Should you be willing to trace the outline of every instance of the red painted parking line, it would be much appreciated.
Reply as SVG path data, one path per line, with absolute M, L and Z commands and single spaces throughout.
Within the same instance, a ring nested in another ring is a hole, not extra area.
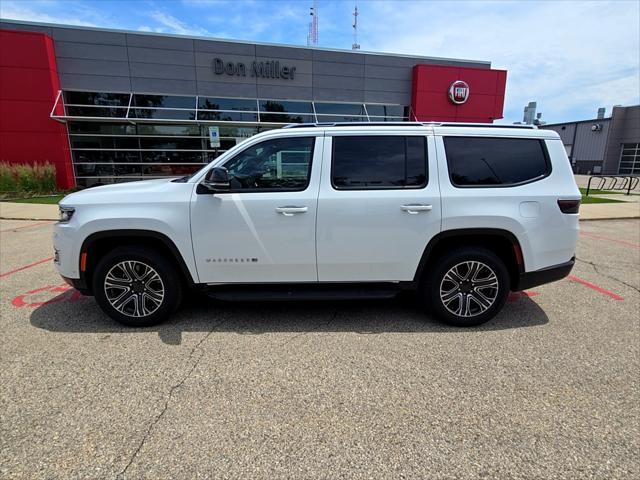
M 13 270 L 3 273 L 0 274 L 0 278 L 22 271 L 27 269 L 41 264 L 53 260 L 53 256 L 45 259 L 33 263 L 28 265 L 23 266 Z
M 580 235 L 590 238 L 608 241 L 616 243 L 627 246 L 633 248 L 640 249 L 640 244 L 638 244 L 604 236 L 597 235 L 590 233 L 584 232 L 580 232 Z
M 48 304 L 60 302 L 76 302 L 82 299 L 83 295 L 78 291 L 65 284 L 59 285 L 50 285 L 32 290 L 16 297 L 11 302 L 14 307 L 29 307 L 33 308 Z M 52 294 L 58 296 L 52 297 Z
M 568 275 L 567 279 L 581 284 L 597 292 L 610 297 L 615 300 L 620 300 L 618 301 L 624 300 L 624 298 L 614 293 L 596 285 L 573 275 Z
M 538 292 L 532 291 L 513 291 L 509 293 L 507 300 L 509 302 L 514 302 L 519 300 L 524 297 L 532 297 L 537 296 L 540 294 Z
M 0 233 L 17 231 L 19 230 L 37 227 L 37 226 L 48 225 L 49 225 L 55 222 L 52 221 L 42 221 L 44 222 L 40 222 L 32 224 L 22 226 L 13 228 L 9 228 L 4 230 L 0 230 Z

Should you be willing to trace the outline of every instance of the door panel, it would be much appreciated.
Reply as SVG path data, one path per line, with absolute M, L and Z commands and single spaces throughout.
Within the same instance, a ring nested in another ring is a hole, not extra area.
M 427 137 L 427 152 L 428 182 L 425 188 L 350 190 L 338 190 L 333 187 L 331 175 L 332 159 L 332 137 L 325 137 L 323 168 L 318 206 L 317 237 L 318 277 L 321 282 L 382 281 L 412 281 L 423 252 L 429 240 L 441 230 L 441 206 L 438 180 L 436 156 L 432 137 Z
M 191 210 L 192 240 L 200 281 L 204 283 L 258 283 L 281 282 L 317 282 L 315 239 L 315 223 L 323 143 L 321 138 L 315 140 L 308 187 L 303 191 L 249 191 L 236 191 L 231 193 L 193 194 Z M 273 180 L 276 171 L 286 186 L 287 177 L 298 173 L 300 166 L 294 157 L 300 153 L 289 151 L 275 153 L 269 166 L 273 176 L 266 175 L 256 181 L 241 178 L 241 183 L 264 187 L 272 183 L 280 184 Z M 237 156 L 218 166 L 231 165 Z

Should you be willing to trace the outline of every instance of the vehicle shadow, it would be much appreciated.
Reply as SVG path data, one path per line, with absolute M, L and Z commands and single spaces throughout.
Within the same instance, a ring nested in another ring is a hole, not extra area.
M 130 328 L 122 326 L 103 314 L 92 297 L 82 297 L 75 302 L 63 301 L 65 293 L 34 309 L 30 317 L 31 324 L 37 328 L 55 332 L 110 334 L 119 333 L 156 332 L 164 343 L 171 345 L 180 345 L 183 332 L 205 332 L 214 331 L 253 335 L 281 332 L 294 333 L 319 332 L 351 332 L 361 334 L 402 333 L 441 333 L 466 331 L 484 332 L 540 326 L 548 323 L 548 316 L 535 302 L 525 295 L 517 295 L 508 302 L 502 312 L 491 321 L 481 326 L 468 329 L 455 328 L 440 323 L 425 313 L 418 301 L 412 295 L 390 300 L 363 301 L 287 302 L 233 303 L 216 301 L 204 296 L 193 296 L 187 299 L 184 306 L 168 322 L 149 328 Z

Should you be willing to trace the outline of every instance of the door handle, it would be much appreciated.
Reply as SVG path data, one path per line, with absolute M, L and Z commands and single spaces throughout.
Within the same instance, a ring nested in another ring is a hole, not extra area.
M 278 207 L 276 208 L 276 212 L 283 214 L 285 216 L 293 216 L 294 214 L 305 213 L 309 210 L 306 206 L 284 206 L 282 207 Z
M 420 213 L 418 212 L 427 211 L 431 211 L 432 209 L 432 205 L 418 204 L 406 204 L 408 205 L 403 205 L 401 206 L 401 210 L 413 215 Z

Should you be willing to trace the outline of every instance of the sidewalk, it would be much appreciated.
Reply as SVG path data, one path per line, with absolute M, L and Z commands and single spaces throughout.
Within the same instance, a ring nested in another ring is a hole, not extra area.
M 29 220 L 58 220 L 58 205 L 44 204 L 12 203 L 13 202 L 0 202 L 0 219 L 6 219 Z
M 612 219 L 640 218 L 640 203 L 636 202 L 626 202 L 624 203 L 611 203 L 595 204 L 581 205 L 580 210 L 580 221 Z
M 623 203 L 595 204 L 582 205 L 580 208 L 580 220 L 626 219 L 627 218 L 640 218 L 640 205 L 639 201 L 630 201 Z M 0 202 L 0 218 L 5 219 L 46 220 L 58 220 L 58 205 L 53 205 L 31 204 L 4 202 Z M 622 197 L 619 195 L 614 195 L 610 197 Z

